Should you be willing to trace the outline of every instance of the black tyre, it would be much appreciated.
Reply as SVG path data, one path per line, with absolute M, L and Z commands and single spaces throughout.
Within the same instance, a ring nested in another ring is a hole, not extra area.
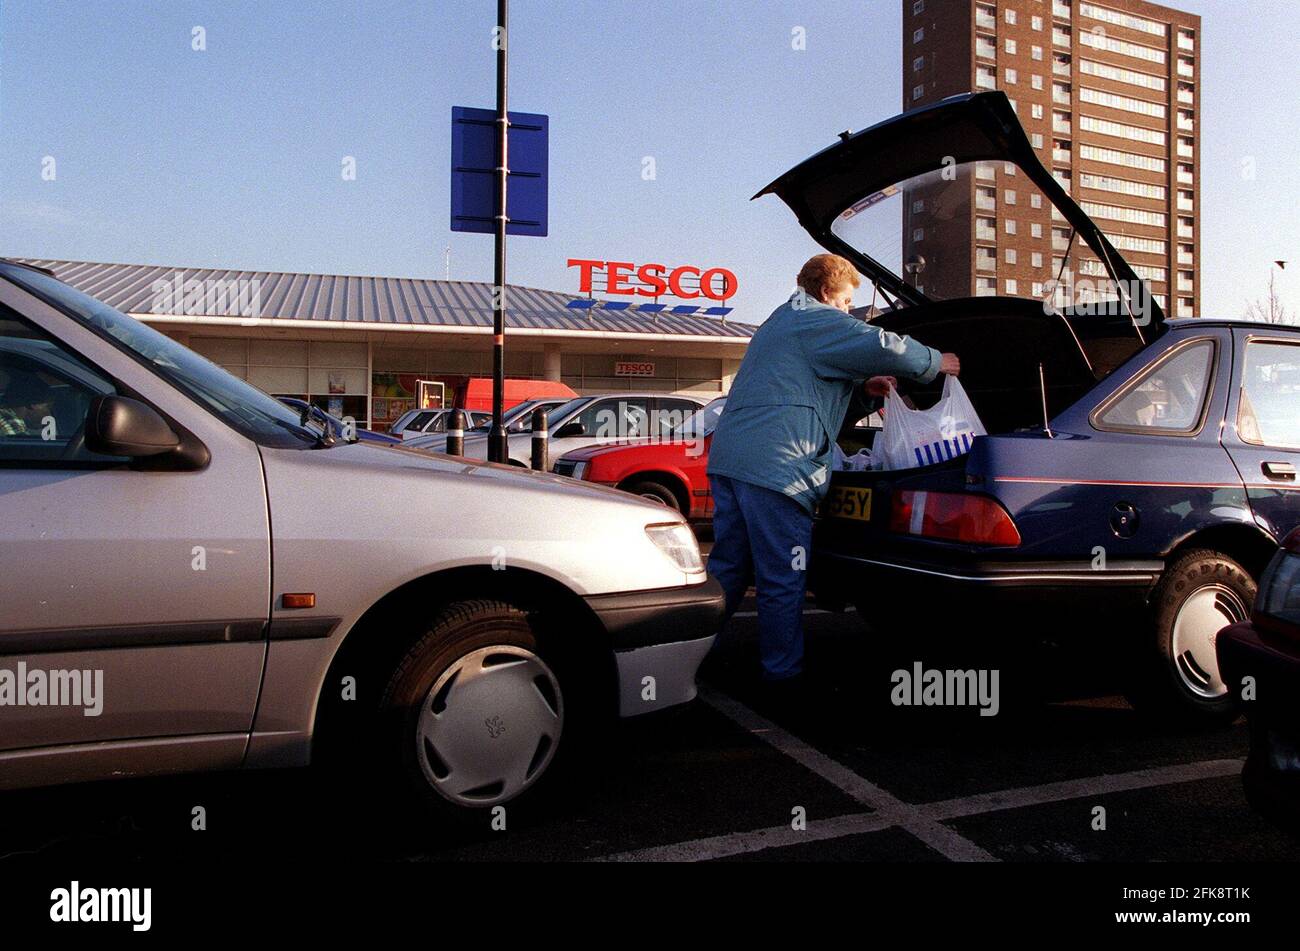
M 380 704 L 380 727 L 387 768 L 418 800 L 437 812 L 464 819 L 521 797 L 532 799 L 552 770 L 565 728 L 565 701 L 560 679 L 542 653 L 526 615 L 505 603 L 487 600 L 457 602 L 442 609 L 426 633 L 411 648 L 392 675 Z
M 1151 597 L 1150 622 L 1145 633 L 1139 634 L 1129 675 L 1132 684 L 1126 692 L 1135 708 L 1191 726 L 1206 726 L 1230 722 L 1238 713 L 1236 691 L 1221 679 L 1215 649 L 1215 636 L 1223 627 L 1247 617 L 1258 587 L 1247 571 L 1236 560 L 1213 550 L 1191 550 L 1168 566 Z
M 669 488 L 658 482 L 650 480 L 644 480 L 627 486 L 624 490 L 650 500 L 659 502 L 677 512 L 681 512 L 681 505 L 675 493 Z

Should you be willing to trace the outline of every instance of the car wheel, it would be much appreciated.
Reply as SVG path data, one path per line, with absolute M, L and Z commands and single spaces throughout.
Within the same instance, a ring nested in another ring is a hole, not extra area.
M 1237 716 L 1236 696 L 1229 686 L 1223 682 L 1216 657 L 1215 638 L 1224 627 L 1247 618 L 1256 592 L 1256 582 L 1238 562 L 1223 554 L 1208 550 L 1193 550 L 1181 556 L 1166 569 L 1151 598 L 1152 623 L 1133 669 L 1137 679 L 1129 692 L 1130 701 L 1143 710 L 1194 724 L 1227 723 Z
M 681 506 L 674 492 L 669 488 L 657 482 L 647 480 L 632 484 L 627 487 L 626 491 L 652 501 L 658 502 L 676 511 L 681 512 Z
M 525 613 L 497 601 L 466 601 L 450 605 L 440 612 L 427 633 L 415 643 L 392 675 L 381 702 L 381 721 L 393 764 L 417 798 L 438 812 L 465 817 L 484 809 L 532 795 L 552 767 L 565 727 L 565 701 L 561 681 L 542 653 Z

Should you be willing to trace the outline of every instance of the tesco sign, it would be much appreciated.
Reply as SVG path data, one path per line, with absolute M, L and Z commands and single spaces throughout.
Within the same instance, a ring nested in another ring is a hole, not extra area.
M 631 262 L 607 261 L 588 259 L 568 259 L 567 267 L 579 267 L 579 293 L 590 294 L 592 290 L 593 276 L 596 272 L 604 272 L 606 280 L 605 294 L 614 295 L 657 297 L 665 294 L 684 299 L 694 299 L 702 297 L 724 302 L 736 293 L 738 282 L 733 271 L 718 267 L 703 269 L 687 265 L 670 268 L 665 264 L 653 263 L 637 265 Z M 693 287 L 684 286 L 683 280 L 688 277 L 698 279 Z M 638 283 L 629 284 L 633 279 Z

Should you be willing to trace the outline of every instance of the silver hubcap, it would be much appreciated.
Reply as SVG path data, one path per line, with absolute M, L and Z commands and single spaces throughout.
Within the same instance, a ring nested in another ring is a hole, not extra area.
M 478 649 L 459 658 L 438 679 L 424 699 L 416 731 L 417 757 L 427 782 L 444 797 L 462 806 L 480 806 L 506 802 L 539 780 L 555 754 L 563 727 L 563 702 L 557 679 L 540 657 L 523 648 L 503 645 Z
M 1213 700 L 1224 695 L 1227 689 L 1220 675 L 1215 648 L 1215 637 L 1223 627 L 1245 619 L 1248 611 L 1237 594 L 1223 585 L 1211 584 L 1197 589 L 1182 603 L 1174 623 L 1172 644 L 1174 665 L 1182 682 L 1194 695 Z

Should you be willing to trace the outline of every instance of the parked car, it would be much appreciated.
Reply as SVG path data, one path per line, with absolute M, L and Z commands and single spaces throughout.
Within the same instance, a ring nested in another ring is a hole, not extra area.
M 593 396 L 581 396 L 561 404 L 548 412 L 549 452 L 551 459 L 577 448 L 646 436 L 664 437 L 685 419 L 703 406 L 706 401 L 699 397 L 657 393 L 623 392 Z M 527 468 L 531 463 L 531 413 L 517 421 L 523 424 L 521 430 L 508 432 L 508 462 Z M 487 459 L 488 432 L 483 430 L 466 434 L 463 450 L 464 458 Z M 432 441 L 412 440 L 410 446 L 440 450 L 446 447 Z
M 532 413 L 539 408 L 550 409 L 570 401 L 564 398 L 541 398 L 521 402 L 504 411 L 502 416 L 503 426 L 508 434 L 531 432 Z M 447 438 L 445 428 L 436 432 L 412 435 L 403 439 L 409 447 L 438 452 L 445 452 Z M 465 431 L 465 437 L 484 437 L 490 432 L 492 421 L 492 413 L 478 414 L 480 418 L 472 428 Z
M 343 420 L 301 399 L 290 397 L 277 397 L 280 401 L 300 414 L 311 413 L 327 421 L 332 435 L 337 439 L 347 439 L 350 431 L 357 440 L 390 445 L 400 443 L 400 438 L 349 425 Z
M 362 442 L 349 443 L 162 334 L 29 266 L 0 261 L 0 487 L 7 513 L 0 525 L 0 686 L 41 679 L 51 690 L 0 706 L 0 788 L 191 770 L 301 765 L 330 753 L 366 756 L 366 784 L 392 779 L 452 813 L 487 807 L 532 791 L 577 734 L 606 715 L 633 716 L 689 701 L 721 612 L 721 590 L 707 578 L 687 522 L 659 505 L 576 480 Z
M 853 261 L 889 306 L 873 323 L 961 357 L 963 384 L 987 428 L 966 454 L 940 453 L 946 461 L 893 471 L 835 472 L 815 530 L 809 584 L 824 607 L 857 603 L 865 618 L 979 636 L 1028 628 L 1058 636 L 1077 629 L 1124 674 L 1134 703 L 1194 720 L 1232 717 L 1235 702 L 1220 673 L 1212 641 L 1218 629 L 1245 618 L 1260 575 L 1283 537 L 1300 523 L 1300 394 L 1270 382 L 1300 365 L 1300 329 L 1208 319 L 1170 321 L 1110 240 L 1038 160 L 1004 93 L 959 95 L 852 135 L 805 161 L 762 191 L 779 195 L 818 242 Z M 931 227 L 966 229 L 991 176 L 995 187 L 1018 191 L 1022 220 L 1046 220 L 1057 209 L 1062 272 L 1106 274 L 1096 296 L 1058 286 L 1064 303 L 1006 296 L 971 296 L 972 276 L 924 250 L 926 236 L 899 223 L 922 208 L 936 211 Z M 900 386 L 922 408 L 935 404 L 941 383 Z M 861 227 L 874 217 L 892 242 Z
M 440 434 L 445 432 L 452 408 L 439 408 L 435 409 L 415 409 L 407 411 L 389 427 L 389 433 L 403 441 L 425 434 Z M 491 423 L 492 412 L 476 411 L 465 411 L 473 427 Z
M 1216 647 L 1222 677 L 1229 690 L 1241 698 L 1252 742 L 1242 776 L 1247 798 L 1256 809 L 1280 826 L 1300 832 L 1300 530 L 1290 534 L 1262 576 L 1251 619 L 1230 626 L 1217 634 Z
M 621 489 L 667 506 L 695 521 L 712 520 L 713 505 L 706 470 L 711 436 L 725 405 L 725 396 L 712 401 L 692 415 L 665 438 L 629 440 L 568 451 L 555 462 L 552 470 L 559 474 Z

